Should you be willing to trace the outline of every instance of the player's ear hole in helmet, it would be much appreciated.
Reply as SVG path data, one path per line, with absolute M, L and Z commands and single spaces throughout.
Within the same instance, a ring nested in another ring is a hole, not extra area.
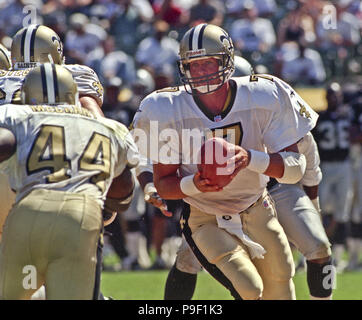
M 228 81 L 233 74 L 234 70 L 234 47 L 231 39 L 225 30 L 217 26 L 209 24 L 200 24 L 187 31 L 180 42 L 180 49 L 179 53 L 180 57 L 178 63 L 180 78 L 185 87 L 186 91 L 191 94 L 205 94 L 213 92 L 219 89 L 222 85 Z M 198 77 L 192 77 L 190 71 L 190 62 L 200 59 L 211 57 L 217 59 L 219 66 L 217 72 Z M 219 80 L 218 83 L 215 84 L 215 80 Z
M 49 63 L 45 63 L 40 66 L 33 69 L 29 72 L 24 81 L 21 92 L 22 103 L 34 105 L 41 104 L 48 104 L 53 105 L 62 104 L 79 105 L 78 89 L 76 84 L 70 71 L 59 65 Z
M 50 62 L 57 64 L 63 64 L 65 59 L 63 55 L 63 45 L 57 33 L 45 26 L 33 24 L 21 29 L 14 35 L 11 48 L 11 58 L 14 69 L 23 69 L 38 66 L 42 63 Z

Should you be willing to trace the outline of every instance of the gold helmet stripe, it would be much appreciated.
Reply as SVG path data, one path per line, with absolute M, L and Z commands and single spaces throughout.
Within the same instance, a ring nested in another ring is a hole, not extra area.
M 45 76 L 46 84 L 48 96 L 48 103 L 51 104 L 55 104 L 55 90 L 54 81 L 56 80 L 56 76 L 54 80 L 53 72 L 51 64 L 47 63 L 44 64 Z
M 22 54 L 24 58 L 24 62 L 33 62 L 30 60 L 34 58 L 34 41 L 36 32 L 39 26 L 40 25 L 31 25 L 26 29 L 25 34 L 25 39 L 23 33 L 22 46 Z

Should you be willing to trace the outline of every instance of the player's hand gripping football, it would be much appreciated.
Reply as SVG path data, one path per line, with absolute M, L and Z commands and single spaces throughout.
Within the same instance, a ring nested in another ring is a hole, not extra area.
M 241 147 L 228 142 L 221 138 L 212 138 L 207 140 L 200 150 L 201 160 L 198 166 L 199 174 L 195 175 L 194 182 L 197 188 L 203 192 L 213 192 L 221 190 L 230 183 L 239 172 L 242 169 L 246 167 L 249 161 L 248 151 Z
M 226 167 L 229 172 L 232 172 L 230 176 L 231 180 L 238 174 L 240 170 L 244 169 L 249 164 L 250 158 L 250 154 L 247 150 L 240 146 L 235 145 L 234 151 L 235 153 L 232 157 L 227 160 L 227 162 Z
M 200 172 L 196 172 L 198 173 L 195 173 L 193 180 L 196 187 L 202 192 L 217 192 L 222 190 L 224 188 L 220 186 L 211 182 L 210 179 L 202 177 Z

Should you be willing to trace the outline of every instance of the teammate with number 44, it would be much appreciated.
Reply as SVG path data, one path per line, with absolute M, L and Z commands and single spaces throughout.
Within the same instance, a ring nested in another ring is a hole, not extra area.
M 134 183 L 130 169 L 138 164 L 139 158 L 137 148 L 127 128 L 115 121 L 98 116 L 88 110 L 80 107 L 76 85 L 70 72 L 62 66 L 46 63 L 31 70 L 25 80 L 21 93 L 23 105 L 3 105 L 0 110 L 0 169 L 8 175 L 11 187 L 16 193 L 16 202 L 6 220 L 0 250 L 0 299 L 29 299 L 40 286 L 45 284 L 47 299 L 67 300 L 78 299 L 98 299 L 99 293 L 101 258 L 100 246 L 103 228 L 102 207 L 107 206 L 113 211 L 122 211 L 128 207 L 132 198 Z M 35 266 L 37 280 L 34 287 L 24 286 L 23 280 L 26 275 L 22 271 L 29 266 Z M 106 198 L 110 189 L 115 198 Z
M 75 64 L 70 65 L 65 63 L 65 58 L 63 55 L 63 45 L 58 35 L 51 29 L 43 25 L 34 25 L 22 28 L 14 35 L 11 48 L 11 62 L 6 59 L 6 50 L 0 51 L 0 89 L 0 105 L 7 104 L 21 104 L 21 99 L 20 94 L 22 85 L 26 76 L 31 69 L 44 63 L 49 62 L 61 65 L 68 69 L 71 73 L 77 85 L 81 106 L 98 114 L 103 115 L 101 108 L 103 101 L 103 89 L 95 72 L 87 66 Z M 5 176 L 0 174 L 0 201 L 2 204 L 0 208 L 0 242 L 3 223 L 15 200 L 15 196 L 11 190 Z
M 252 299 L 295 299 L 295 291 L 293 282 L 294 264 L 287 238 L 277 219 L 273 202 L 265 188 L 270 176 L 276 178 L 279 182 L 292 184 L 298 182 L 305 172 L 306 162 L 304 155 L 298 152 L 297 143 L 316 125 L 317 115 L 288 84 L 277 78 L 267 75 L 253 75 L 249 77 L 231 78 L 234 70 L 234 47 L 231 39 L 223 29 L 209 24 L 201 24 L 187 31 L 180 43 L 180 72 L 184 87 L 171 88 L 152 93 L 143 100 L 135 119 L 133 132 L 141 153 L 153 162 L 155 188 L 163 199 L 183 199 L 188 207 L 182 216 L 183 233 L 189 245 L 202 265 L 218 280 L 227 287 L 235 298 Z M 227 168 L 233 168 L 229 174 L 229 183 L 222 188 L 202 177 L 197 167 L 197 155 L 204 139 L 213 135 L 230 139 L 230 155 L 227 159 Z M 158 132 L 159 139 L 155 139 L 156 123 Z M 152 136 L 152 140 L 148 141 L 143 138 Z

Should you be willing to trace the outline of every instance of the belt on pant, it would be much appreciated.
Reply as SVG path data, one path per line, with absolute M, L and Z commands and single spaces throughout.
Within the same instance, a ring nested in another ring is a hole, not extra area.
M 265 188 L 261 196 L 252 204 L 248 207 L 242 211 L 237 214 L 241 215 L 244 212 L 254 207 L 260 203 L 260 202 L 263 198 L 265 194 Z
M 269 182 L 267 184 L 267 190 L 270 190 L 276 185 L 280 183 L 274 178 L 270 178 Z

